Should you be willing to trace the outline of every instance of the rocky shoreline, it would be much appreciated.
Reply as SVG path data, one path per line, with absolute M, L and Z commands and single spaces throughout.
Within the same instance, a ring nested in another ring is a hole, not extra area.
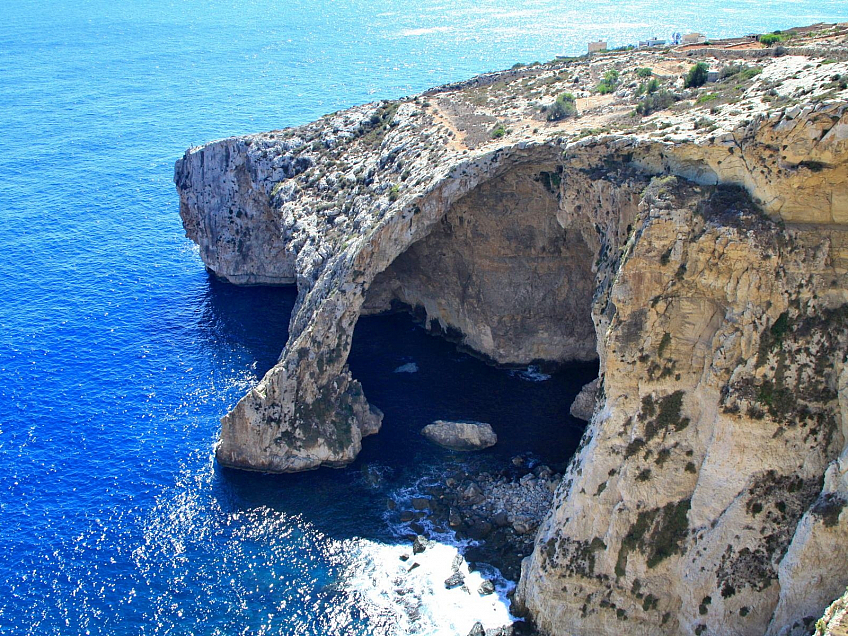
M 479 589 L 467 589 L 461 567 L 485 572 L 495 567 L 508 582 L 517 583 L 521 570 L 521 561 L 532 552 L 535 533 L 553 500 L 553 495 L 562 480 L 562 475 L 529 456 L 518 455 L 500 469 L 476 470 L 472 468 L 451 470 L 438 480 L 429 480 L 411 497 L 391 497 L 386 502 L 393 521 L 397 521 L 410 542 L 410 552 L 401 556 L 410 571 L 418 566 L 417 557 L 426 551 L 433 541 L 448 536 L 463 547 L 452 568 L 453 572 L 444 582 L 446 589 L 461 587 L 468 594 L 492 594 L 495 590 L 495 583 L 487 578 Z M 481 625 L 469 631 L 469 636 L 534 636 L 538 634 L 530 622 L 518 621 L 512 625 L 486 631 Z M 506 594 L 511 602 L 514 587 Z
M 542 519 L 551 506 L 554 494 L 563 477 L 546 465 L 522 455 L 513 457 L 510 463 L 499 470 L 478 471 L 457 469 L 449 472 L 437 482 L 423 485 L 417 495 L 402 501 L 390 498 L 387 503 L 391 514 L 407 531 L 408 538 L 416 545 L 423 544 L 433 536 L 452 535 L 459 543 L 468 543 L 462 551 L 471 569 L 481 563 L 497 568 L 508 581 L 516 582 L 520 576 L 521 560 L 532 552 L 535 533 Z

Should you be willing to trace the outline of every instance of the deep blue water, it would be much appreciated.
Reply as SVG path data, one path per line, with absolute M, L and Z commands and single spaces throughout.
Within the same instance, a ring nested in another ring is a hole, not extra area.
M 187 146 L 224 136 L 295 125 L 354 103 L 402 95 L 484 71 L 582 51 L 586 41 L 605 36 L 614 45 L 675 31 L 701 30 L 716 37 L 847 17 L 843 0 L 678 2 L 671 13 L 667 3 L 645 0 L 566 2 L 543 0 L 420 2 L 213 0 L 19 0 L 0 7 L 0 634 L 327 634 L 452 633 L 430 610 L 446 603 L 434 590 L 416 589 L 417 606 L 404 605 L 391 592 L 397 537 L 384 515 L 386 497 L 461 460 L 426 445 L 416 431 L 434 417 L 464 417 L 491 421 L 503 442 L 474 461 L 497 463 L 518 452 L 530 452 L 547 462 L 566 461 L 580 430 L 566 415 L 571 395 L 592 373 L 586 367 L 567 370 L 544 382 L 533 382 L 472 360 L 396 316 L 361 321 L 350 362 L 371 400 L 387 413 L 383 433 L 367 440 L 360 460 L 347 469 L 277 477 L 220 471 L 211 458 L 219 417 L 275 362 L 284 341 L 294 292 L 284 289 L 239 289 L 210 280 L 179 225 L 177 197 L 171 181 L 173 162 Z M 385 476 L 376 488 L 363 477 L 369 470 Z M 413 361 L 418 373 L 394 373 L 395 368 Z

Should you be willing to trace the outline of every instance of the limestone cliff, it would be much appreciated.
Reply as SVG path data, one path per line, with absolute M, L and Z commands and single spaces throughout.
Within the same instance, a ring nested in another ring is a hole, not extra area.
M 336 113 L 304 127 L 217 142 L 187 151 L 175 168 L 184 224 L 209 270 L 236 283 L 297 283 L 299 295 L 280 362 L 224 418 L 216 457 L 227 466 L 281 472 L 348 463 L 382 421 L 345 364 L 359 315 L 407 305 L 430 325 L 499 364 L 600 358 L 600 378 L 595 414 L 524 566 L 517 599 L 543 632 L 554 634 L 791 634 L 808 632 L 822 611 L 848 585 L 848 449 L 848 114 L 844 30 L 836 29 L 812 36 L 800 56 L 725 52 L 706 61 L 722 72 L 718 84 L 683 90 L 680 76 L 697 58 L 690 51 L 640 52 L 550 63 L 486 76 L 397 102 L 373 104 Z M 579 117 L 554 117 L 554 100 L 568 90 Z M 593 87 L 608 69 L 617 70 L 616 93 L 599 97 Z M 658 83 L 646 87 L 646 67 Z

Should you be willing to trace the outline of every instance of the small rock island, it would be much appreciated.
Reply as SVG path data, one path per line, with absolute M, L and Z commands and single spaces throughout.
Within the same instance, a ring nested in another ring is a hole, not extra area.
M 437 420 L 422 429 L 422 434 L 429 440 L 443 447 L 457 451 L 467 451 L 482 450 L 497 444 L 497 436 L 490 424 L 479 422 Z

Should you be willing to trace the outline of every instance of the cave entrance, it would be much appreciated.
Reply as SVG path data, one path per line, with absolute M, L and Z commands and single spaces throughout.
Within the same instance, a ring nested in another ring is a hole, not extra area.
M 365 461 L 397 454 L 421 465 L 446 459 L 417 433 L 434 419 L 470 419 L 490 422 L 500 438 L 496 446 L 483 452 L 504 461 L 508 455 L 524 451 L 563 467 L 576 449 L 585 424 L 570 416 L 569 407 L 582 386 L 598 376 L 596 337 L 591 312 L 596 283 L 593 267 L 596 255 L 578 228 L 565 230 L 558 221 L 561 173 L 554 161 L 520 164 L 476 187 L 454 204 L 427 235 L 412 245 L 375 278 L 366 296 L 362 317 L 356 327 L 349 362 L 370 401 L 385 412 L 383 431 L 362 448 Z M 465 360 L 448 341 L 426 337 L 400 309 L 408 310 L 427 330 L 459 343 L 462 349 L 497 365 Z M 527 365 L 540 365 L 535 378 Z M 523 372 L 502 367 L 525 367 Z
M 438 473 L 452 465 L 475 466 L 481 470 L 499 470 L 509 465 L 513 457 L 522 455 L 546 464 L 561 473 L 579 444 L 586 423 L 570 416 L 569 407 L 583 385 L 597 377 L 597 361 L 567 363 L 547 373 L 537 369 L 510 369 L 487 364 L 477 357 L 457 350 L 456 345 L 443 338 L 428 334 L 416 320 L 404 312 L 361 317 L 356 327 L 348 360 L 352 374 L 360 381 L 369 401 L 384 412 L 383 426 L 378 434 L 365 438 L 357 461 L 362 465 L 374 464 L 389 467 L 400 482 L 404 473 L 408 474 L 407 484 L 426 472 Z M 420 434 L 421 429 L 437 419 L 483 421 L 490 424 L 498 435 L 497 445 L 483 451 L 472 453 L 454 453 L 435 446 Z
M 594 253 L 578 230 L 564 230 L 557 221 L 561 170 L 555 163 L 523 164 L 485 182 L 456 202 L 427 236 L 412 245 L 372 281 L 363 309 L 364 314 L 383 313 L 401 306 L 413 309 L 431 331 L 439 331 L 492 362 L 504 365 L 524 365 L 541 362 L 557 362 L 597 360 L 595 328 L 591 318 L 592 299 L 595 290 Z

